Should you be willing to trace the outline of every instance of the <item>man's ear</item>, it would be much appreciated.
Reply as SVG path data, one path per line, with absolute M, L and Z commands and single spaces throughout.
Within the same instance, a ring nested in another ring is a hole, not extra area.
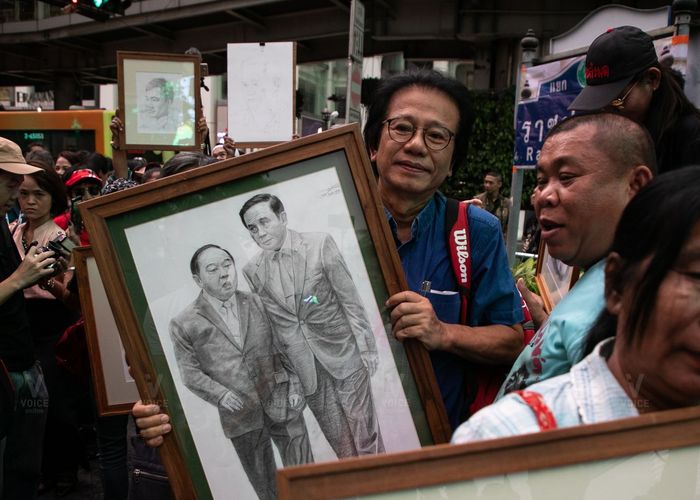
M 647 165 L 638 165 L 631 170 L 629 177 L 629 188 L 628 190 L 630 199 L 640 191 L 644 186 L 650 182 L 653 177 L 653 174 Z
M 199 288 L 203 288 L 203 284 L 199 276 L 195 274 L 193 274 L 192 277 L 195 282 Z
M 622 287 L 620 286 L 621 280 L 620 274 L 622 271 L 624 261 L 618 253 L 613 252 L 606 258 L 605 271 L 605 297 L 606 307 L 609 313 L 615 316 L 619 315 L 622 305 Z
M 282 211 L 280 214 L 280 220 L 286 225 L 288 221 L 287 219 L 287 215 L 285 211 Z
M 370 148 L 369 151 L 370 155 L 370 159 L 373 163 L 376 162 L 377 150 L 373 148 Z

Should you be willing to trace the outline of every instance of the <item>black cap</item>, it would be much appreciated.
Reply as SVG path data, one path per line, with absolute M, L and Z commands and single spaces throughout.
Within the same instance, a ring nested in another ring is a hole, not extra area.
M 579 94 L 569 107 L 570 110 L 580 110 L 585 111 L 602 109 L 621 94 L 623 89 L 642 71 L 659 63 L 652 37 L 638 28 L 630 26 L 623 26 L 609 30 L 595 39 L 589 47 L 586 57 L 586 65 L 585 72 L 587 85 Z

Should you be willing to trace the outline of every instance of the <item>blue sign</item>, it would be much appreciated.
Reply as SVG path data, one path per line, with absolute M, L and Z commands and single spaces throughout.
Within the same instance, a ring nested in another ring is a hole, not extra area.
M 522 86 L 516 113 L 515 147 L 513 164 L 517 168 L 535 168 L 544 139 L 550 129 L 560 121 L 573 114 L 567 108 L 585 85 L 584 58 L 578 57 L 528 68 L 525 74 L 527 85 Z

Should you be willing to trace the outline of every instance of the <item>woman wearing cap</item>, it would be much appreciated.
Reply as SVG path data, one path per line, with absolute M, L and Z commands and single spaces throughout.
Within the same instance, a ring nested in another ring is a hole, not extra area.
M 78 214 L 77 207 L 77 203 L 91 199 L 100 195 L 103 181 L 96 173 L 89 169 L 78 169 L 73 172 L 65 183 L 71 202 L 71 206 L 69 210 L 56 217 L 53 221 L 62 229 L 67 230 L 72 221 L 75 224 L 74 220 Z M 73 227 L 70 232 L 79 236 L 80 246 L 90 245 L 88 233 L 79 220 L 78 227 Z
M 577 111 L 590 111 L 603 109 L 614 110 L 646 126 L 655 142 L 659 174 L 689 164 L 700 164 L 700 112 L 686 97 L 679 82 L 680 78 L 667 66 L 659 62 L 652 38 L 640 29 L 630 26 L 623 26 L 609 30 L 595 39 L 589 48 L 586 57 L 586 75 L 587 85 L 568 108 Z
M 36 285 L 24 289 L 25 300 L 34 347 L 35 356 L 41 363 L 49 394 L 50 403 L 44 440 L 42 470 L 42 483 L 44 488 L 56 483 L 57 495 L 61 489 L 68 491 L 74 487 L 77 470 L 77 460 L 73 451 L 76 447 L 74 442 L 79 439 L 76 425 L 71 425 L 70 409 L 67 401 L 70 391 L 70 385 L 60 373 L 56 362 L 55 344 L 66 328 L 76 321 L 78 315 L 63 303 L 70 295 L 66 287 L 70 277 L 65 273 L 41 281 Z M 64 232 L 53 220 L 53 216 L 64 212 L 67 206 L 66 192 L 59 176 L 53 169 L 36 163 L 42 170 L 33 174 L 25 175 L 19 190 L 19 204 L 26 221 L 13 228 L 12 237 L 22 260 L 31 246 L 47 247 L 50 240 L 66 236 Z

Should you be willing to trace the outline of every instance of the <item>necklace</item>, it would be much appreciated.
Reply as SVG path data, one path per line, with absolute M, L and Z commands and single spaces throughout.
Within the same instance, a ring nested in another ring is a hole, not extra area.
M 27 242 L 26 237 L 27 231 L 25 230 L 22 235 L 21 241 L 25 254 L 27 253 L 30 247 L 28 243 Z

